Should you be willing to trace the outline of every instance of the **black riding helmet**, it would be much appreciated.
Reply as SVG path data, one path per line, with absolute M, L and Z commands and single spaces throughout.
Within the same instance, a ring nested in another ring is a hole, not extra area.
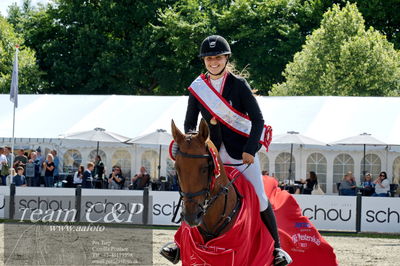
M 201 44 L 199 57 L 202 58 L 206 56 L 225 55 L 229 55 L 231 54 L 231 50 L 229 44 L 226 40 L 226 39 L 221 36 L 217 35 L 211 35 L 203 40 L 202 44 Z

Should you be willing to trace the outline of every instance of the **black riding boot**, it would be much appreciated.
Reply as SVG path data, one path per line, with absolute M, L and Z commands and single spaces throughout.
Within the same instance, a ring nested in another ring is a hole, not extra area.
M 280 243 L 277 225 L 275 215 L 271 204 L 268 200 L 268 208 L 260 213 L 261 217 L 262 220 L 274 240 L 274 249 L 275 247 L 274 254 L 274 265 L 277 265 L 282 266 L 290 264 L 292 260 L 288 254 L 280 248 Z
M 178 246 L 172 242 L 170 242 L 163 246 L 161 250 L 160 249 L 160 254 L 171 262 L 171 263 L 176 264 L 179 262 L 180 258 L 180 251 Z M 171 245 L 172 244 L 173 244 L 175 245 Z M 169 247 L 170 244 L 171 246 Z

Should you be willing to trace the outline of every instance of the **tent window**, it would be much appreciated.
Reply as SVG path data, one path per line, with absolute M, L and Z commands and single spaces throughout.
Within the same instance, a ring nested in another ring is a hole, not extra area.
M 313 171 L 317 174 L 318 183 L 323 191 L 326 192 L 326 188 L 327 168 L 327 161 L 325 157 L 325 156 L 320 153 L 312 153 L 307 159 L 307 173 L 311 172 L 309 171 Z
M 261 171 L 265 171 L 264 170 L 269 172 L 269 159 L 265 153 L 261 152 L 258 153 L 259 157 Z
M 365 169 L 366 173 L 371 173 L 373 179 L 378 176 L 381 171 L 381 160 L 378 155 L 374 154 L 366 154 L 365 157 Z M 360 180 L 363 181 L 364 179 L 363 171 L 364 167 L 364 160 L 361 160 L 360 176 Z
M 345 174 L 350 171 L 354 173 L 354 159 L 348 154 L 343 153 L 338 155 L 337 155 L 334 160 L 333 171 L 333 192 L 337 193 L 337 187 L 336 183 L 340 183 L 342 180 Z
M 289 173 L 290 157 L 290 153 L 285 152 L 281 152 L 277 157 L 275 161 L 275 177 L 279 179 L 280 181 L 287 180 L 289 177 Z M 295 167 L 295 159 L 292 155 L 292 168 L 291 166 L 292 172 L 292 180 L 295 176 L 295 172 L 296 174 Z
M 142 164 L 141 165 L 145 167 L 151 178 L 154 179 L 158 178 L 157 174 L 158 158 L 158 153 L 152 150 L 148 150 L 143 153 L 141 161 Z
M 393 180 L 390 180 L 389 176 L 388 178 L 390 182 L 398 184 L 400 183 L 400 156 L 396 158 L 393 163 Z
M 95 158 L 97 154 L 97 149 L 91 151 L 88 157 L 88 161 L 93 162 L 95 162 Z M 98 153 L 98 154 L 101 158 L 102 162 L 105 163 L 106 161 L 106 154 L 103 150 L 99 150 Z
M 112 166 L 117 165 L 121 167 L 121 169 L 122 173 L 126 180 L 126 181 L 130 180 L 131 174 L 131 155 L 128 151 L 124 150 L 116 150 L 112 156 Z
M 82 156 L 81 154 L 78 150 L 74 149 L 69 149 L 64 153 L 63 160 L 63 171 L 66 172 L 76 172 L 78 169 L 82 162 Z

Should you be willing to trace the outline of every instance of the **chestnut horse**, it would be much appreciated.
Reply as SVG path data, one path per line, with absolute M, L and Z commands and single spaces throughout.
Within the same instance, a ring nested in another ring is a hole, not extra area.
M 237 191 L 233 185 L 234 180 L 230 181 L 227 176 L 221 160 L 218 155 L 218 151 L 209 139 L 209 129 L 207 124 L 203 118 L 200 123 L 198 133 L 184 135 L 175 125 L 172 120 L 172 135 L 179 148 L 176 157 L 175 165 L 181 190 L 180 194 L 183 200 L 183 210 L 181 214 L 183 221 L 192 227 L 197 226 L 205 242 L 206 242 L 230 230 L 239 210 L 241 206 L 241 196 Z M 215 176 L 218 171 L 216 168 L 220 168 L 219 176 Z

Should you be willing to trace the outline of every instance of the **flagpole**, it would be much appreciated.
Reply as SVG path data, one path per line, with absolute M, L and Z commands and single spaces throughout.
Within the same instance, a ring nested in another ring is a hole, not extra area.
M 14 150 L 15 134 L 15 113 L 16 107 L 14 102 L 13 109 L 13 122 L 12 135 L 11 152 L 12 153 L 11 158 L 11 162 L 10 167 L 14 168 L 13 167 L 15 154 L 14 156 Z
M 12 133 L 11 154 L 12 152 L 11 159 L 11 163 L 10 167 L 14 168 L 14 160 L 15 156 L 14 152 L 15 136 L 15 111 L 18 106 L 18 51 L 19 45 L 16 45 L 15 56 L 15 58 L 13 64 L 12 78 L 11 82 L 10 93 L 10 100 L 14 103 L 13 108 L 13 124 Z

